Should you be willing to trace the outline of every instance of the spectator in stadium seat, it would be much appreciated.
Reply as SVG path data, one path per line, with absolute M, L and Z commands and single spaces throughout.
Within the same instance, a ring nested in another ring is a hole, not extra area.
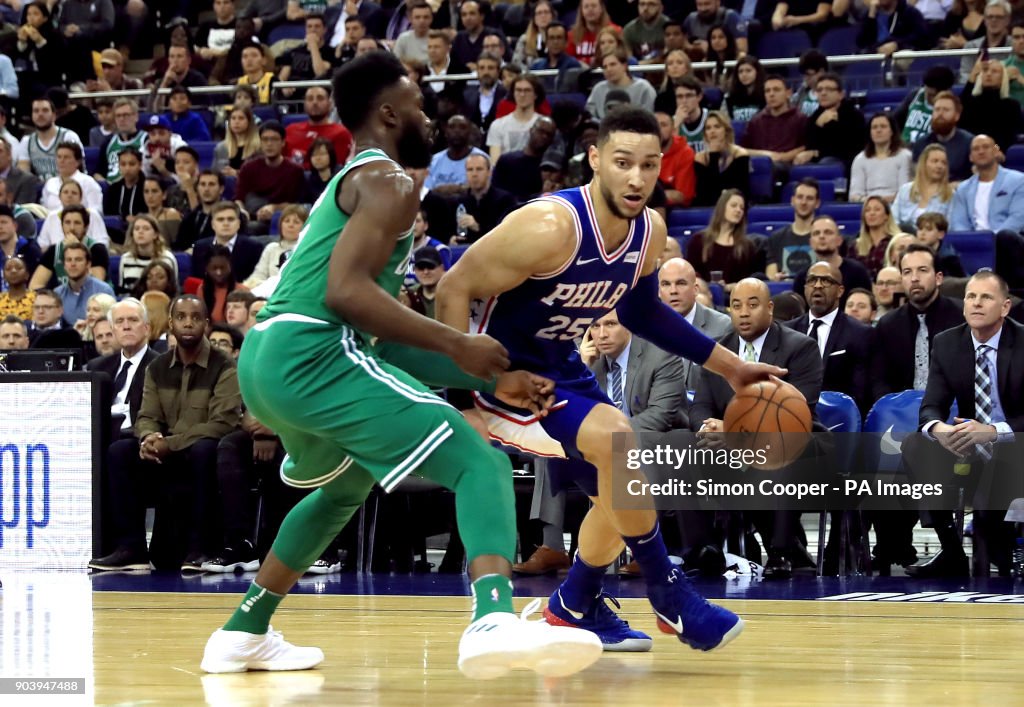
M 461 3 L 459 10 L 461 22 L 463 28 L 456 33 L 451 48 L 451 55 L 453 59 L 471 71 L 475 70 L 476 61 L 482 50 L 482 42 L 485 29 L 483 12 L 479 3 L 474 0 L 466 0 Z
M 21 320 L 31 320 L 33 315 L 33 305 L 36 293 L 28 288 L 29 281 L 31 274 L 25 261 L 20 256 L 5 257 L 1 270 L 5 291 L 0 292 L 0 316 L 15 315 Z M 2 243 L 0 243 L 0 251 L 2 251 Z M 0 222 L 4 217 L 0 216 Z
M 80 320 L 85 320 L 88 299 L 95 294 L 103 293 L 112 296 L 115 294 L 109 284 L 90 275 L 91 257 L 88 249 L 84 243 L 72 243 L 64 246 L 61 255 L 63 262 L 64 282 L 56 288 L 55 292 L 62 300 L 64 321 L 69 326 L 73 326 Z
M 931 144 L 941 144 L 946 150 L 951 181 L 961 181 L 967 179 L 971 174 L 970 154 L 973 135 L 958 126 L 962 111 L 962 105 L 959 98 L 949 90 L 936 95 L 933 104 L 930 132 L 913 144 L 913 156 L 916 161 L 921 155 L 925 147 Z
M 983 62 L 979 61 L 972 70 L 970 79 L 961 93 L 963 109 L 960 123 L 966 131 L 976 135 L 985 134 L 993 138 L 1004 154 L 1015 144 L 1017 136 L 1023 129 L 1020 104 L 1009 97 L 1009 83 L 1006 67 L 995 59 Z
M 308 120 L 289 124 L 285 130 L 285 158 L 307 170 L 310 168 L 307 156 L 314 139 L 322 138 L 332 142 L 337 160 L 342 164 L 348 161 L 351 152 L 353 139 L 351 133 L 341 124 L 332 120 L 331 115 L 333 106 L 329 87 L 316 86 L 307 89 L 304 98 L 304 108 Z M 261 125 L 260 131 L 261 139 L 263 134 Z
M 947 277 L 967 277 L 959 256 L 954 249 L 943 241 L 949 230 L 949 222 L 942 213 L 924 213 L 917 219 L 917 241 L 932 249 L 936 256 L 936 269 Z
M 287 51 L 277 59 L 278 75 L 281 81 L 311 80 L 325 77 L 336 68 L 337 59 L 327 43 L 324 19 L 322 15 L 310 15 L 305 18 L 305 28 L 306 32 L 304 44 Z M 297 92 L 295 88 L 283 88 L 280 93 L 288 99 Z
M 742 55 L 748 52 L 747 24 L 736 10 L 722 6 L 721 0 L 696 0 L 695 10 L 689 13 L 681 23 L 685 38 L 684 49 L 692 50 L 696 57 L 706 57 L 709 50 L 708 38 L 713 25 L 725 26 L 735 39 L 737 49 Z
M 484 52 L 477 59 L 476 71 L 478 85 L 466 87 L 462 95 L 462 105 L 461 110 L 470 122 L 480 127 L 481 131 L 486 134 L 491 124 L 495 120 L 500 102 L 508 93 L 499 80 L 501 61 L 497 56 L 489 52 Z
M 17 225 L 13 210 L 7 204 L 0 204 L 0 271 L 8 259 L 20 259 L 25 266 L 30 276 L 40 261 L 42 255 L 36 240 L 23 237 L 17 233 Z M 0 274 L 0 292 L 5 291 L 8 287 L 5 275 Z
M 177 86 L 182 86 L 189 88 L 206 86 L 210 83 L 207 77 L 192 67 L 192 48 L 190 44 L 183 45 L 172 45 L 168 50 L 168 68 L 157 87 L 169 89 Z M 152 100 L 152 111 L 157 112 L 164 110 L 166 99 L 164 95 L 154 92 Z M 205 105 L 209 102 L 206 97 L 198 97 L 195 103 Z
M 627 45 L 631 48 L 633 57 L 641 61 L 654 61 L 661 55 L 664 44 L 664 27 L 669 18 L 664 14 L 664 6 L 661 0 L 638 0 L 637 5 L 638 16 L 627 23 L 622 30 L 622 35 Z
M 212 248 L 219 246 L 226 248 L 230 255 L 234 277 L 240 282 L 251 275 L 259 261 L 264 245 L 240 233 L 241 223 L 239 207 L 234 202 L 222 201 L 214 205 L 210 212 L 214 237 L 200 240 L 195 243 L 191 261 L 193 278 L 202 278 L 207 272 L 207 262 L 211 256 Z
M 0 350 L 27 350 L 29 346 L 28 328 L 22 319 L 15 315 L 11 314 L 4 315 L 2 309 L 0 309 L 0 315 L 2 315 L 2 319 L 0 319 Z
M 429 32 L 427 42 L 428 62 L 426 63 L 427 77 L 443 76 L 466 73 L 468 69 L 458 61 L 452 54 L 451 39 L 445 31 L 435 29 Z M 436 94 L 443 94 L 447 91 L 458 90 L 462 87 L 454 82 L 431 81 L 426 83 Z
M 827 57 L 817 49 L 809 49 L 800 56 L 798 67 L 799 73 L 803 78 L 798 89 L 790 98 L 790 103 L 805 115 L 810 116 L 816 112 L 819 106 L 817 95 L 815 89 L 817 80 L 830 69 Z
M 788 29 L 801 29 L 808 33 L 815 40 L 824 32 L 831 17 L 831 6 L 829 2 L 823 2 L 819 0 L 790 0 L 786 2 L 779 2 L 776 6 L 771 18 L 772 29 L 777 31 Z
M 81 207 L 82 194 L 80 185 L 72 179 L 61 185 L 59 196 L 62 208 L 49 213 L 45 219 L 36 239 L 39 246 L 43 250 L 62 241 L 67 238 L 67 226 L 63 223 L 61 212 L 70 207 Z M 94 209 L 86 209 L 89 218 L 86 227 L 86 237 L 94 242 L 109 245 L 110 239 L 101 212 Z
M 847 295 L 846 304 L 844 312 L 849 316 L 865 325 L 872 327 L 875 325 L 878 311 L 878 306 L 874 296 L 870 291 L 862 288 L 853 288 Z
M 18 235 L 25 238 L 36 238 L 36 222 L 34 214 L 27 209 L 16 203 L 13 203 L 8 192 L 7 183 L 2 179 L 0 179 L 0 205 L 11 206 L 13 213 L 17 228 Z
M 305 223 L 308 213 L 302 206 L 293 204 L 284 207 L 280 220 L 280 236 L 278 240 L 268 243 L 263 249 L 261 256 L 252 273 L 244 280 L 243 284 L 251 289 L 277 274 L 298 243 L 299 234 Z
M 19 140 L 10 131 L 7 127 L 8 115 L 8 110 L 0 102 L 0 138 L 7 143 L 11 156 L 18 149 Z
M 990 0 L 985 4 L 984 13 L 984 20 L 985 34 L 966 43 L 963 49 L 978 49 L 978 54 L 971 54 L 961 57 L 959 78 L 961 83 L 966 83 L 970 80 L 975 64 L 979 58 L 988 60 L 988 49 L 999 47 L 1012 47 L 1012 41 L 1010 31 L 1010 25 L 1012 9 L 1009 2 L 1005 0 Z
M 701 277 L 708 281 L 720 281 L 728 291 L 735 282 L 757 273 L 763 274 L 766 268 L 764 251 L 757 242 L 747 236 L 747 211 L 744 197 L 739 191 L 730 189 L 723 192 L 718 200 L 708 227 L 691 238 L 686 251 L 686 260 L 690 262 Z M 711 272 L 718 272 L 721 276 L 713 278 Z
M 284 21 L 287 10 L 287 0 L 249 0 L 238 14 L 241 19 L 251 20 L 256 31 L 260 36 L 265 38 L 269 36 L 269 32 Z
M 173 279 L 178 280 L 177 261 L 160 232 L 158 222 L 147 214 L 140 214 L 133 221 L 127 230 L 125 240 L 125 250 L 119 262 L 118 288 L 121 295 L 131 292 L 149 264 L 157 260 L 162 261 L 171 269 Z
M 765 107 L 764 89 L 765 73 L 760 61 L 754 56 L 748 55 L 739 59 L 729 81 L 728 91 L 724 99 L 724 106 L 732 120 L 736 122 L 747 123 L 760 111 Z
M 985 31 L 984 18 L 984 10 L 987 0 L 957 0 L 946 14 L 944 22 L 940 32 L 939 48 L 950 49 L 962 49 L 968 41 L 984 36 Z
M 109 321 L 105 318 L 101 318 L 94 323 L 91 328 L 92 344 L 95 350 L 96 358 L 108 355 L 117 352 L 117 344 L 115 340 L 113 328 Z
M 220 173 L 212 170 L 204 170 L 199 173 L 196 190 L 199 201 L 199 205 L 183 218 L 178 229 L 178 233 L 173 243 L 173 251 L 190 251 L 197 240 L 207 238 L 212 238 L 214 234 L 212 225 L 211 214 L 212 207 L 222 200 L 224 192 L 224 178 Z
M 43 287 L 54 287 L 65 281 L 67 276 L 64 269 L 63 248 L 75 242 L 83 242 L 90 252 L 91 274 L 102 282 L 106 280 L 109 263 L 109 254 L 105 243 L 93 241 L 87 234 L 91 214 L 81 205 L 70 205 L 58 213 L 64 237 L 44 250 L 38 266 L 34 272 L 30 285 L 33 290 Z
M 103 213 L 109 216 L 119 216 L 127 221 L 136 215 L 145 211 L 146 207 L 143 195 L 143 185 L 141 177 L 142 157 L 139 151 L 130 147 L 125 147 L 118 156 L 120 178 L 110 184 L 103 196 Z
M 459 197 L 458 203 L 466 207 L 466 213 L 462 218 L 462 223 L 457 223 L 455 228 L 464 227 L 467 232 L 466 241 L 459 241 L 457 236 L 452 236 L 451 243 L 455 245 L 474 242 L 490 231 L 510 212 L 518 206 L 517 198 L 513 194 L 491 185 L 491 169 L 490 160 L 484 155 L 471 154 L 466 160 L 467 192 Z
M 891 203 L 895 201 L 901 186 L 911 180 L 912 153 L 903 146 L 900 134 L 891 115 L 887 113 L 877 113 L 869 121 L 867 146 L 854 158 L 851 170 L 849 192 L 849 202 L 861 202 L 870 196 L 879 196 Z
M 143 197 L 146 204 L 146 213 L 153 217 L 159 225 L 160 231 L 168 242 L 173 243 L 177 237 L 177 230 L 180 226 L 182 219 L 182 214 L 176 209 L 166 205 L 166 194 L 167 188 L 164 181 L 155 177 L 146 177 L 143 182 Z
M 532 67 L 533 63 L 544 58 L 546 53 L 547 35 L 547 28 L 554 22 L 558 22 L 558 17 L 551 2 L 547 0 L 539 0 L 532 5 L 532 9 L 526 8 L 531 16 L 526 28 L 518 38 L 513 52 L 512 61 L 523 66 Z
M 113 112 L 115 129 L 99 146 L 100 157 L 95 179 L 113 182 L 120 177 L 119 166 L 119 157 L 122 151 L 129 148 L 138 151 L 143 157 L 143 169 L 145 169 L 144 143 L 147 139 L 147 133 L 139 125 L 139 111 L 138 104 L 130 98 L 122 97 L 114 101 Z
M 841 250 L 843 238 L 834 219 L 827 215 L 815 217 L 811 224 L 810 244 L 814 254 L 813 261 L 824 262 L 837 269 L 842 275 L 843 283 L 851 289 L 858 288 L 869 288 L 871 284 L 871 277 L 866 268 L 855 259 L 842 257 Z M 802 294 L 805 290 L 808 269 L 805 268 L 795 274 L 793 283 L 794 291 Z
M 766 107 L 751 119 L 741 142 L 752 155 L 768 156 L 772 160 L 776 170 L 786 172 L 798 154 L 805 149 L 808 118 L 790 105 L 790 91 L 783 78 L 776 76 L 768 76 L 765 81 L 765 93 Z
M 665 71 L 663 80 L 658 88 L 659 92 L 655 100 L 655 109 L 673 114 L 677 111 L 678 103 L 676 93 L 679 86 L 684 77 L 696 78 L 692 68 L 692 62 L 682 49 L 672 49 L 664 56 Z
M 254 295 L 242 286 L 229 293 L 225 299 L 224 318 L 224 324 L 236 331 L 239 336 L 238 347 L 234 347 L 234 357 L 237 358 L 237 350 L 241 345 L 241 338 L 245 336 L 249 313 L 249 307 L 255 299 Z
M 883 267 L 876 276 L 872 291 L 876 299 L 878 311 L 877 319 L 899 306 L 896 296 L 904 297 L 904 291 L 899 267 Z
M 481 53 L 489 53 L 499 58 L 503 66 L 509 57 L 509 50 L 507 41 L 501 30 L 489 26 L 484 32 Z
M 545 57 L 535 59 L 529 66 L 531 72 L 547 69 L 557 69 L 559 73 L 555 76 L 547 76 L 542 79 L 546 90 L 552 93 L 556 90 L 568 70 L 581 68 L 582 64 L 576 59 L 566 53 L 568 30 L 561 22 L 553 21 L 546 28 L 544 32 L 545 42 Z M 546 6 L 546 2 L 538 3 L 538 7 Z
M 63 307 L 61 299 L 53 290 L 46 288 L 34 288 L 35 297 L 32 306 L 32 317 L 28 325 L 28 332 L 31 348 L 35 344 L 39 337 L 51 331 L 55 332 L 70 329 L 63 320 Z M 72 330 L 76 338 L 78 335 Z
M 845 95 L 841 78 L 835 73 L 827 73 L 818 78 L 815 89 L 819 99 L 819 108 L 807 121 L 805 140 L 806 149 L 796 155 L 792 163 L 798 165 L 812 163 L 841 165 L 845 175 L 849 171 L 854 158 L 863 146 L 864 116 Z
M 245 162 L 259 153 L 260 149 L 260 141 L 255 118 L 250 108 L 233 107 L 229 112 L 224 140 L 217 143 L 214 150 L 214 157 L 211 169 L 225 176 L 236 177 L 238 171 Z
M 411 27 L 399 35 L 393 48 L 395 55 L 404 62 L 416 61 L 425 64 L 429 61 L 427 46 L 428 35 L 434 14 L 430 4 L 423 0 L 414 0 L 408 3 L 406 12 Z
M 89 361 L 97 355 L 97 351 L 94 340 L 94 327 L 97 322 L 106 320 L 107 313 L 117 300 L 109 294 L 101 292 L 89 297 L 86 303 L 85 317 L 74 322 L 73 328 L 79 334 L 84 345 L 84 360 Z
M 890 205 L 882 198 L 876 196 L 867 198 L 862 209 L 860 231 L 855 243 L 852 256 L 862 262 L 873 277 L 884 266 L 885 254 L 891 239 L 901 233 L 893 217 Z
M 144 268 L 133 289 L 131 295 L 141 300 L 146 294 L 155 293 L 161 293 L 168 298 L 168 302 L 178 294 L 178 282 L 173 269 L 162 260 L 155 260 Z
M 652 85 L 643 78 L 634 79 L 628 72 L 627 55 L 621 49 L 602 55 L 601 63 L 605 78 L 593 87 L 587 101 L 586 110 L 599 121 L 604 117 L 606 109 L 605 103 L 608 92 L 616 89 L 626 91 L 632 104 L 653 112 L 656 92 Z
M 337 162 L 333 144 L 329 141 L 322 138 L 317 138 L 309 149 L 307 158 L 310 163 L 310 169 L 308 173 L 307 188 L 308 198 L 311 203 L 315 203 L 326 188 L 330 181 L 340 168 Z
M 914 180 L 903 184 L 900 188 L 893 206 L 894 215 L 900 228 L 908 232 L 914 232 L 916 220 L 924 212 L 941 213 L 948 217 L 952 208 L 953 188 L 950 182 L 948 161 L 945 148 L 941 145 L 935 144 L 925 148 L 918 159 Z
M 103 195 L 98 183 L 93 178 L 82 171 L 83 163 L 83 153 L 80 144 L 71 142 L 57 144 L 56 155 L 57 174 L 45 181 L 39 202 L 50 212 L 61 209 L 59 194 L 61 185 L 66 181 L 72 180 L 78 183 L 83 193 L 83 204 L 88 208 L 103 211 Z
M 115 15 L 113 3 L 109 0 L 68 0 L 61 4 L 57 19 L 57 29 L 64 36 L 69 54 L 65 67 L 65 72 L 72 80 L 83 79 L 92 74 L 92 48 L 108 46 L 113 38 Z
M 7 196 L 16 204 L 36 202 L 41 182 L 30 172 L 23 171 L 14 165 L 12 148 L 8 140 L 0 140 L 0 178 L 5 184 Z
M 503 153 L 523 149 L 528 142 L 530 130 L 541 114 L 536 110 L 546 98 L 546 93 L 539 79 L 531 75 L 524 75 L 513 82 L 512 92 L 516 108 L 512 113 L 494 121 L 489 129 L 486 143 L 489 149 L 491 160 L 497 160 Z
M 56 114 L 52 100 L 46 97 L 33 99 L 31 103 L 32 124 L 35 129 L 24 134 L 19 144 L 15 157 L 19 169 L 25 172 L 31 171 L 41 180 L 48 179 L 58 174 L 56 156 L 57 146 L 63 143 L 76 143 L 81 149 L 81 141 L 77 134 L 69 129 L 57 126 L 55 122 Z
M 693 202 L 693 206 L 708 206 L 716 204 L 720 194 L 727 189 L 734 189 L 740 191 L 749 201 L 750 185 L 750 155 L 744 148 L 735 145 L 735 133 L 731 122 L 725 112 L 715 111 L 707 115 L 702 133 L 705 149 L 696 153 L 694 165 L 696 180 L 696 194 Z
M 174 301 L 171 308 L 172 331 L 178 346 L 153 360 L 146 370 L 142 403 L 134 427 L 139 439 L 123 439 L 114 443 L 109 450 L 110 489 L 118 547 L 113 554 L 90 561 L 91 568 L 103 570 L 148 566 L 150 553 L 157 567 L 180 567 L 186 571 L 199 571 L 212 538 L 211 519 L 220 515 L 212 511 L 215 502 L 209 491 L 216 475 L 216 450 L 218 441 L 239 425 L 241 403 L 234 361 L 211 347 L 204 333 L 209 320 L 204 305 L 197 297 L 183 296 Z M 157 525 L 151 552 L 147 554 L 144 520 L 148 487 L 157 498 Z M 173 511 L 183 516 L 173 525 L 187 529 L 185 538 L 165 538 L 162 534 L 168 526 L 162 515 Z
M 679 134 L 686 138 L 687 142 L 697 154 L 705 150 L 704 137 L 705 124 L 710 110 L 702 107 L 703 88 L 695 77 L 688 75 L 681 78 L 675 87 L 675 109 L 673 115 L 673 120 Z
M 929 134 L 931 127 L 931 119 L 935 97 L 941 92 L 948 91 L 953 87 L 956 77 L 952 70 L 945 66 L 933 66 L 926 71 L 923 80 L 923 86 L 919 89 L 910 91 L 894 112 L 896 123 L 902 127 L 902 138 L 905 145 L 912 146 L 916 141 Z
M 546 116 L 541 116 L 534 124 L 529 133 L 529 141 L 524 149 L 503 154 L 498 160 L 493 170 L 492 183 L 498 189 L 512 193 L 520 203 L 524 202 L 540 194 L 543 187 L 541 175 L 541 162 L 546 150 L 553 142 L 556 131 L 554 122 Z
M 597 34 L 606 27 L 611 27 L 621 32 L 621 28 L 612 22 L 602 0 L 581 0 L 574 23 L 569 32 L 569 41 L 566 52 L 586 66 L 591 64 L 597 52 Z
M 149 177 L 155 177 L 169 181 L 173 179 L 175 151 L 186 145 L 185 141 L 178 135 L 172 132 L 170 121 L 165 115 L 151 115 L 143 128 L 146 132 L 147 136 L 142 144 L 143 162 L 143 172 Z
M 1024 20 L 1014 20 L 1011 27 L 1011 45 L 1013 49 L 1012 53 L 1003 60 L 1009 80 L 1009 96 L 1020 105 L 1024 105 L 1024 55 Z
M 72 85 L 72 91 L 83 90 L 90 93 L 97 92 L 123 91 L 143 89 L 143 82 L 139 79 L 125 75 L 124 57 L 117 49 L 107 48 L 100 51 L 100 63 L 103 77 L 86 79 L 80 86 Z
M 234 41 L 237 21 L 236 16 L 235 0 L 212 0 L 214 18 L 200 24 L 195 36 L 195 44 L 199 55 L 208 61 L 213 61 L 226 56 Z
M 879 0 L 869 4 L 867 16 L 862 20 L 857 39 L 857 46 L 863 50 L 880 53 L 888 56 L 899 50 L 922 49 L 929 47 L 931 36 L 923 16 L 919 10 L 906 0 Z
M 183 216 L 198 206 L 199 202 L 197 190 L 198 175 L 200 171 L 199 162 L 199 153 L 193 148 L 187 145 L 175 150 L 174 159 L 174 182 L 168 187 L 165 200 L 167 206 L 176 210 Z
M 696 177 L 694 169 L 694 151 L 687 143 L 685 138 L 677 134 L 671 114 L 656 111 L 655 115 L 659 124 L 662 153 L 662 161 L 659 176 L 659 182 L 665 191 L 667 206 L 672 207 L 688 206 L 692 201 L 696 191 Z
M 891 239 L 885 253 L 884 263 L 884 267 L 897 267 L 901 258 L 911 243 L 918 242 L 916 238 L 913 234 L 905 233 L 901 233 Z
M 16 51 L 11 57 L 16 66 L 24 67 L 18 72 L 18 77 L 21 109 L 31 108 L 29 100 L 45 94 L 46 90 L 53 86 L 62 85 L 66 58 L 64 53 L 66 45 L 65 37 L 58 31 L 52 21 L 50 6 L 43 0 L 26 3 L 22 13 L 23 21 L 17 32 Z
M 336 59 L 339 66 L 354 58 L 358 55 L 358 48 L 361 41 L 367 37 L 365 23 L 356 15 L 348 15 L 345 19 L 344 24 L 345 30 L 343 39 L 334 50 Z
M 168 109 L 165 114 L 170 123 L 172 132 L 179 135 L 186 142 L 207 142 L 212 140 L 209 128 L 201 116 L 196 112 L 192 110 L 192 99 L 190 91 L 185 86 L 176 85 L 171 90 L 167 103 Z
M 770 280 L 779 281 L 792 278 L 805 269 L 813 262 L 810 238 L 811 228 L 817 209 L 821 206 L 820 193 L 820 185 L 816 179 L 808 177 L 801 180 L 794 189 L 790 203 L 794 210 L 794 218 L 793 223 L 773 231 L 764 243 L 766 250 L 766 274 Z
M 267 70 L 266 55 L 263 46 L 257 43 L 245 44 L 240 52 L 241 75 L 237 77 L 236 83 L 240 86 L 251 86 L 255 93 L 255 102 L 261 105 L 269 105 L 272 99 L 275 76 L 274 72 Z
M 239 172 L 235 200 L 245 210 L 250 222 L 250 229 L 257 225 L 262 231 L 267 229 L 274 213 L 290 203 L 303 203 L 305 194 L 305 175 L 301 166 L 284 158 L 286 130 L 276 121 L 268 121 L 261 124 L 259 129 L 262 156 L 245 163 Z

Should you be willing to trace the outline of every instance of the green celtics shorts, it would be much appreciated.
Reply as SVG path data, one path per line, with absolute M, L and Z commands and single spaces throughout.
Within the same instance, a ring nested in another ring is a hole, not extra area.
M 445 456 L 450 464 L 457 446 L 466 445 L 468 455 L 487 447 L 456 410 L 407 373 L 375 357 L 351 328 L 297 314 L 279 314 L 258 324 L 247 334 L 238 362 L 238 376 L 244 402 L 255 417 L 278 434 L 287 453 L 280 475 L 287 484 L 302 488 L 316 488 L 341 478 L 353 463 L 365 469 L 386 492 L 415 470 L 424 475 Z M 457 437 L 447 444 L 444 456 L 434 453 L 458 431 Z

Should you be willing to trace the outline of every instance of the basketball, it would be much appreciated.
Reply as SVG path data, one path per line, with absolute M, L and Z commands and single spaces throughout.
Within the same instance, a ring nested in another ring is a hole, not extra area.
M 723 422 L 725 433 L 732 433 L 726 437 L 729 447 L 756 450 L 764 449 L 767 460 L 765 464 L 751 464 L 756 468 L 767 470 L 779 469 L 793 462 L 802 453 L 810 438 L 811 424 L 811 414 L 805 398 L 798 389 L 786 382 L 763 381 L 746 386 L 737 392 L 726 408 Z

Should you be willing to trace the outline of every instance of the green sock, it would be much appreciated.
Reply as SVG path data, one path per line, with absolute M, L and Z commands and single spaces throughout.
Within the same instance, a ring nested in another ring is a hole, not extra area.
M 284 595 L 277 594 L 265 589 L 253 582 L 240 605 L 225 625 L 224 630 L 246 632 L 259 635 L 266 633 L 268 629 L 270 619 L 277 607 L 283 599 Z
M 508 577 L 496 574 L 487 574 L 472 582 L 473 602 L 473 622 L 488 614 L 496 612 L 514 613 L 512 601 L 513 589 L 511 581 Z

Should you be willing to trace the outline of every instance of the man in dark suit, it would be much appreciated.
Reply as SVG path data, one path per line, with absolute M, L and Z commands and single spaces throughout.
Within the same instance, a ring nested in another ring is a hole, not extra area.
M 458 203 L 463 205 L 467 213 L 462 217 L 462 223 L 457 223 L 455 227 L 465 229 L 466 235 L 465 240 L 459 240 L 456 236 L 452 241 L 453 246 L 475 241 L 493 229 L 510 212 L 517 208 L 518 202 L 514 195 L 491 184 L 491 166 L 489 157 L 472 152 L 466 160 L 466 173 L 468 192 L 459 197 Z
M 808 269 L 804 293 L 810 308 L 809 313 L 785 323 L 788 327 L 805 334 L 815 340 L 824 363 L 822 389 L 844 393 L 852 397 L 863 415 L 867 413 L 872 402 L 869 392 L 868 376 L 873 346 L 874 329 L 839 311 L 839 304 L 845 291 L 841 271 L 826 262 L 817 262 Z
M 950 467 L 955 461 L 965 461 L 971 468 L 967 484 L 981 486 L 980 479 L 1018 476 L 1019 472 L 1019 450 L 1011 444 L 1018 433 L 1024 432 L 1024 326 L 1008 318 L 1010 303 L 1007 282 L 991 271 L 977 272 L 967 283 L 964 306 L 965 323 L 935 337 L 927 385 L 919 416 L 921 435 L 904 444 L 904 459 L 911 471 Z M 985 502 L 998 500 L 979 489 L 974 499 L 975 576 L 988 576 L 990 559 L 1000 568 L 1000 574 L 1008 573 L 1010 558 L 1010 527 L 1002 521 L 1003 511 L 993 512 Z M 927 561 L 906 568 L 909 575 L 918 577 L 969 576 L 967 560 L 950 511 L 922 511 L 922 522 L 935 528 L 942 550 Z M 959 412 L 952 425 L 945 422 L 955 400 Z
M 507 91 L 503 84 L 499 81 L 501 62 L 499 58 L 489 53 L 483 53 L 478 57 L 476 70 L 479 85 L 466 88 L 463 93 L 463 112 L 472 123 L 479 126 L 485 136 L 491 124 L 496 119 L 496 113 L 499 103 L 507 96 Z
M 723 337 L 719 343 L 726 348 L 735 351 L 745 360 L 771 364 L 788 369 L 785 380 L 803 393 L 815 421 L 815 408 L 821 389 L 823 367 L 821 357 L 815 341 L 803 334 L 773 322 L 773 307 L 767 283 L 748 277 L 735 285 L 730 298 L 730 311 L 734 332 Z M 691 428 L 697 431 L 697 437 L 712 445 L 724 444 L 719 435 L 724 432 L 723 419 L 726 407 L 735 394 L 724 378 L 701 369 L 689 418 Z M 765 567 L 765 578 L 788 578 L 792 572 L 792 558 L 806 558 L 806 551 L 798 546 L 796 531 L 799 513 L 791 511 L 758 514 L 763 538 L 771 537 L 768 560 Z
M 263 251 L 264 245 L 239 232 L 241 225 L 240 208 L 233 202 L 221 201 L 211 209 L 211 220 L 215 236 L 198 240 L 193 247 L 192 262 L 192 276 L 200 278 L 204 276 L 211 250 L 214 245 L 226 246 L 231 252 L 232 272 L 236 281 L 241 282 L 250 276 L 258 263 Z
M 935 256 L 926 245 L 910 244 L 899 264 L 903 289 L 907 297 L 907 303 L 881 317 L 876 328 L 874 353 L 871 366 L 872 400 L 876 401 L 884 395 L 910 389 L 924 390 L 927 384 L 930 353 L 934 339 L 938 334 L 964 322 L 962 302 L 939 295 L 939 288 L 944 276 L 935 270 Z M 873 553 L 881 572 L 887 574 L 891 564 L 911 565 L 917 560 L 912 541 L 912 530 L 917 521 L 917 511 L 885 511 L 872 514 L 877 540 Z
M 698 277 L 692 265 L 682 258 L 671 258 L 662 264 L 659 273 L 659 296 L 661 300 L 707 336 L 717 340 L 729 333 L 732 325 L 728 316 L 707 307 L 696 301 L 698 291 Z M 684 385 L 686 390 L 694 390 L 701 367 L 688 360 L 683 359 L 682 363 L 684 370 Z
M 368 0 L 361 0 L 355 3 L 358 18 L 363 21 L 367 35 L 380 39 L 384 39 L 390 14 L 384 11 L 379 4 Z M 339 3 L 327 8 L 324 14 L 324 23 L 328 33 L 327 38 L 328 43 L 333 49 L 339 42 L 332 41 L 334 37 L 344 37 L 344 22 L 347 17 L 347 3 Z
M 18 169 L 13 163 L 13 158 L 10 145 L 6 140 L 0 139 L 0 175 L 4 175 L 3 179 L 6 183 L 7 193 L 13 204 L 34 203 L 38 201 L 41 184 L 36 176 Z
M 94 359 L 88 363 L 88 370 L 106 373 L 114 383 L 112 392 L 111 417 L 114 424 L 112 438 L 113 442 L 124 436 L 134 436 L 132 427 L 141 405 L 146 368 L 159 354 L 148 346 L 150 330 L 147 310 L 141 302 L 134 298 L 126 298 L 113 306 L 109 311 L 107 317 L 112 326 L 118 350 L 111 354 Z

